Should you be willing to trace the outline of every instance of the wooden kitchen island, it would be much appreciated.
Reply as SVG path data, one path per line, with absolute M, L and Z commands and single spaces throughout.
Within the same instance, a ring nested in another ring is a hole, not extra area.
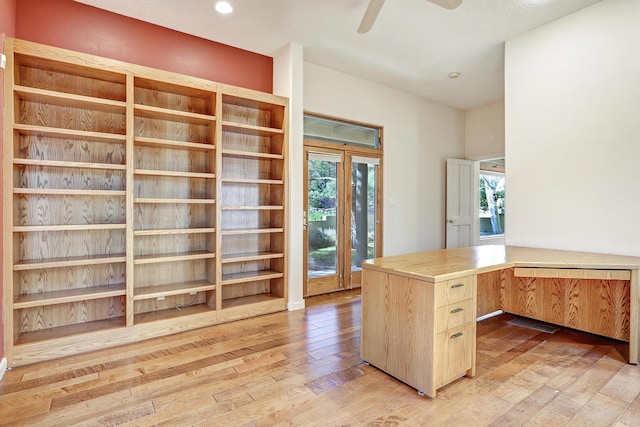
M 362 338 L 361 357 L 369 363 L 410 385 L 430 397 L 434 397 L 437 389 L 465 375 L 475 375 L 476 335 L 476 318 L 498 310 L 623 341 L 629 342 L 629 363 L 638 364 L 640 342 L 638 276 L 640 258 L 623 256 L 506 246 L 479 246 L 430 251 L 365 260 L 362 267 Z

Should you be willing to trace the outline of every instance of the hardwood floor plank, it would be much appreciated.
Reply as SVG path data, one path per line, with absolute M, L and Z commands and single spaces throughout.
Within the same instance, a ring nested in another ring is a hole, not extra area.
M 615 422 L 628 406 L 627 403 L 600 393 L 596 393 L 592 399 L 576 413 L 576 414 L 567 424 L 567 426 L 602 425 L 611 425 Z
M 440 389 L 434 399 L 419 396 L 416 390 L 360 360 L 361 298 L 353 291 L 308 299 L 306 310 L 277 313 L 28 366 L 8 370 L 0 387 L 0 425 L 75 426 L 79 425 L 178 426 L 411 426 L 442 425 L 485 426 L 526 426 L 602 425 L 637 426 L 640 418 L 640 367 L 625 363 L 625 343 L 562 328 L 553 335 L 509 324 L 513 315 L 501 315 L 478 323 L 476 377 L 460 379 Z

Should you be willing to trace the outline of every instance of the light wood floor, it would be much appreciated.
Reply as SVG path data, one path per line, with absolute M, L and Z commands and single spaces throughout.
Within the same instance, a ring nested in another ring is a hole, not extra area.
M 307 310 L 290 313 L 280 313 L 64 359 L 9 370 L 0 386 L 0 423 L 7 425 L 139 425 L 267 426 L 276 425 L 347 426 L 356 425 L 391 426 L 421 426 L 442 425 L 481 426 L 640 425 L 640 367 L 625 363 L 626 351 L 624 344 L 564 329 L 552 335 L 506 324 L 513 317 L 505 315 L 481 322 L 478 329 L 478 374 L 474 379 L 463 378 L 440 390 L 435 400 L 418 396 L 416 391 L 368 365 L 359 358 L 360 330 L 360 298 L 355 292 L 307 300 Z

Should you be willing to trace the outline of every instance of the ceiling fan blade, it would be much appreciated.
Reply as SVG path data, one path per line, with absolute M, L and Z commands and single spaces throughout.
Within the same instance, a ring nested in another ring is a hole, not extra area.
M 462 1 L 463 0 L 426 0 L 441 7 L 448 9 L 454 9 L 461 5 Z
M 370 0 L 369 4 L 366 10 L 359 27 L 357 31 L 359 34 L 363 34 L 369 31 L 372 27 L 383 5 L 385 0 Z

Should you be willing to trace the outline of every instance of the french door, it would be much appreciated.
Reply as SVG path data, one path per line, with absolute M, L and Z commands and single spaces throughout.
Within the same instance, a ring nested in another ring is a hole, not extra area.
M 350 147 L 342 149 L 329 148 L 326 144 L 309 145 L 305 140 L 305 188 L 304 235 L 306 283 L 304 292 L 306 296 L 359 287 L 361 282 L 361 266 L 363 260 L 382 256 L 381 234 L 382 224 L 381 199 L 381 158 L 379 154 L 368 151 L 361 152 Z

